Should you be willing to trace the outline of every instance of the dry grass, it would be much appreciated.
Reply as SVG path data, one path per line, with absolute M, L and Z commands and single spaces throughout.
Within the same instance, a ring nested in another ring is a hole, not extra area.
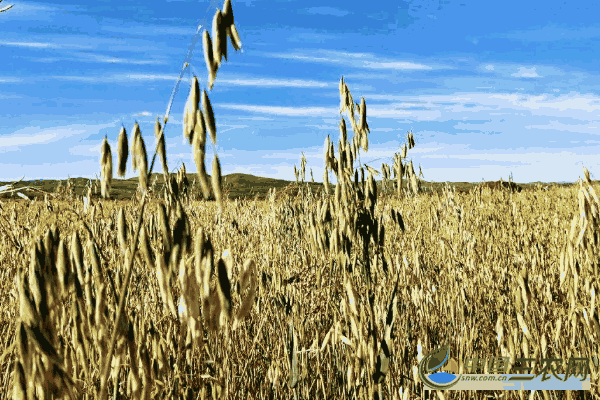
M 410 182 L 410 191 L 398 184 L 396 193 L 381 194 L 373 176 L 381 173 L 388 182 L 392 168 L 354 167 L 360 151 L 369 151 L 366 102 L 355 103 L 343 79 L 340 84 L 341 110 L 347 112 L 355 136 L 350 141 L 342 118 L 337 157 L 329 137 L 325 147 L 327 170 L 336 174 L 335 194 L 311 189 L 305 179 L 306 158 L 296 172 L 297 192 L 277 197 L 273 190 L 266 201 L 230 201 L 223 193 L 219 162 L 215 151 L 211 188 L 204 166 L 206 129 L 216 146 L 216 125 L 206 90 L 201 94 L 194 79 L 186 111 L 184 133 L 191 144 L 205 200 L 193 200 L 183 165 L 175 178 L 164 174 L 164 197 L 155 196 L 148 182 L 157 153 L 166 171 L 164 124 L 156 124 L 157 147 L 150 168 L 139 126 L 133 128 L 132 164 L 140 170 L 140 198 L 127 202 L 89 198 L 85 212 L 83 202 L 52 199 L 43 202 L 1 202 L 0 223 L 5 234 L 0 239 L 0 293 L 3 305 L 0 321 L 0 337 L 4 345 L 0 375 L 0 396 L 19 398 L 222 398 L 383 398 L 404 399 L 424 396 L 416 368 L 420 355 L 448 343 L 457 363 L 451 367 L 463 373 L 466 357 L 508 356 L 513 364 L 516 357 L 591 357 L 598 354 L 599 328 L 596 304 L 598 251 L 599 203 L 587 169 L 579 188 L 512 192 L 482 187 L 463 195 L 447 187 L 442 194 L 424 194 L 407 153 L 416 143 L 411 132 L 402 153 L 395 156 L 394 173 Z M 240 46 L 230 3 L 226 1 L 223 14 L 215 19 L 218 49 L 205 50 L 211 88 L 223 56 L 223 32 L 231 38 L 236 49 Z M 495 394 L 448 392 L 439 398 L 481 398 Z M 591 364 L 591 395 L 598 397 L 598 366 Z M 528 397 L 560 398 L 564 392 L 527 393 Z M 112 178 L 110 150 L 104 148 L 102 163 Z M 119 145 L 119 170 L 126 161 L 125 146 Z M 504 398 L 525 397 L 523 393 L 504 392 Z
M 572 190 L 511 193 L 486 189 L 461 196 L 449 190 L 442 196 L 421 195 L 402 202 L 391 197 L 377 203 L 374 218 L 386 228 L 382 257 L 376 256 L 371 265 L 371 291 L 362 273 L 361 240 L 335 224 L 336 205 L 317 196 L 268 202 L 225 202 L 222 220 L 215 224 L 216 203 L 192 202 L 182 204 L 195 240 L 194 251 L 180 260 L 193 259 L 194 274 L 185 271 L 186 282 L 202 282 L 198 290 L 198 336 L 185 318 L 173 313 L 183 289 L 172 260 L 178 259 L 174 250 L 177 210 L 153 200 L 144 211 L 144 229 L 148 247 L 140 239 L 140 257 L 135 256 L 126 315 L 133 327 L 131 352 L 126 328 L 115 352 L 121 358 L 108 387 L 112 394 L 116 388 L 127 398 L 133 397 L 135 379 L 131 355 L 137 358 L 139 386 L 152 398 L 205 393 L 209 399 L 214 391 L 222 391 L 230 398 L 282 398 L 297 392 L 300 398 L 347 397 L 366 388 L 371 360 L 377 358 L 367 321 L 372 317 L 379 344 L 385 333 L 385 315 L 395 283 L 399 280 L 395 321 L 390 336 L 391 363 L 381 389 L 384 397 L 398 397 L 400 388 L 412 398 L 420 396 L 420 385 L 413 382 L 419 341 L 424 353 L 447 340 L 457 361 L 473 356 L 542 354 L 542 338 L 546 338 L 548 357 L 597 354 L 597 306 L 592 314 L 592 293 L 597 292 L 596 267 L 587 261 L 587 248 L 574 247 L 573 259 L 581 260 L 577 269 L 566 263 L 569 251 L 564 249 L 578 195 Z M 100 200 L 92 204 L 93 213 L 83 214 L 83 204 L 74 205 L 82 220 L 71 212 L 74 204 L 53 200 L 54 211 L 50 211 L 41 203 L 3 203 L 2 217 L 21 242 L 34 244 L 54 222 L 61 233 L 57 254 L 68 252 L 71 267 L 56 268 L 59 278 L 67 270 L 66 291 L 51 289 L 59 293 L 72 293 L 58 303 L 50 322 L 57 339 L 53 349 L 64 358 L 60 364 L 71 379 L 74 398 L 95 397 L 101 350 L 114 326 L 118 293 L 127 263 L 119 237 L 119 224 L 131 235 L 141 206 Z M 38 305 L 28 282 L 30 305 L 19 306 L 20 285 L 12 286 L 21 269 L 27 270 L 33 257 L 2 238 L 4 315 L 0 331 L 7 350 L 26 337 L 27 349 L 21 351 L 33 361 L 18 367 L 26 377 L 34 361 L 44 366 L 44 350 L 33 342 L 24 326 L 38 318 Z M 230 271 L 225 268 L 231 287 L 231 313 L 241 314 L 251 286 L 247 280 L 257 279 L 255 301 L 233 330 L 228 321 L 220 329 L 215 314 L 220 311 L 218 257 L 226 248 L 233 259 Z M 95 284 L 91 246 L 72 245 L 72 232 L 86 236 L 86 223 L 97 246 L 102 279 Z M 11 393 L 14 360 L 22 358 L 17 347 L 5 357 L 1 392 Z M 288 388 L 290 348 L 296 348 L 298 379 L 294 389 Z M 161 291 L 152 263 L 170 272 L 172 277 Z M 94 313 L 88 314 L 86 280 L 90 282 L 89 298 L 95 298 Z M 79 272 L 82 264 L 79 282 L 82 300 L 79 304 L 74 278 Z M 289 324 L 293 325 L 297 343 L 289 345 Z M 245 260 L 253 259 L 255 266 L 248 275 Z M 70 317 L 72 310 L 80 307 L 80 320 Z M 526 323 L 531 341 L 519 326 Z M 353 380 L 358 386 L 348 383 L 349 366 Z M 165 302 L 168 287 L 174 299 Z M 351 252 L 348 260 L 344 254 L 346 244 Z M 323 252 L 318 243 L 327 240 Z M 125 221 L 119 223 L 121 207 Z M 551 399 L 562 394 L 549 392 Z M 497 340 L 499 326 L 504 333 Z M 102 332 L 93 329 L 105 325 Z

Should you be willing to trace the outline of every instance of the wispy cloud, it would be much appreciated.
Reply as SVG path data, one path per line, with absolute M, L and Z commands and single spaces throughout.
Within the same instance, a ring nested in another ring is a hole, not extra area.
M 25 2 L 17 2 L 10 10 L 10 16 L 11 20 L 28 21 L 34 19 L 37 21 L 48 20 L 52 19 L 56 12 L 60 11 L 60 7 L 55 5 L 51 6 L 39 3 Z
M 74 58 L 71 58 L 79 61 L 88 62 L 111 63 L 116 64 L 126 64 L 149 65 L 154 65 L 167 64 L 167 62 L 158 60 L 154 60 L 134 59 L 122 58 L 118 56 L 108 56 L 100 54 L 90 53 L 77 53 Z
M 322 6 L 320 7 L 312 7 L 307 9 L 306 12 L 310 14 L 330 15 L 339 17 L 344 16 L 349 14 L 349 12 L 344 10 L 340 10 L 336 8 Z
M 115 75 L 112 77 L 119 79 L 135 80 L 144 81 L 162 80 L 173 81 L 178 79 L 178 75 L 172 74 L 137 74 L 133 73 L 131 74 L 123 74 Z
M 225 104 L 216 105 L 216 107 L 257 113 L 261 113 L 273 115 L 293 117 L 300 117 L 305 116 L 309 117 L 322 116 L 334 116 L 339 113 L 339 109 L 334 108 L 316 107 L 288 107 L 266 106 L 258 106 L 239 104 Z
M 434 68 L 427 65 L 417 63 L 402 61 L 390 60 L 378 55 L 367 53 L 351 53 L 321 49 L 322 50 L 298 51 L 286 53 L 265 53 L 266 56 L 276 58 L 289 59 L 312 62 L 335 64 L 339 64 L 356 68 L 397 70 L 430 70 Z
M 387 95 L 365 94 L 365 100 L 382 100 L 391 102 L 387 105 L 378 104 L 367 107 L 367 116 L 376 116 L 391 113 L 394 107 L 409 111 L 415 107 L 443 112 L 445 117 L 454 114 L 453 118 L 457 118 L 463 111 L 470 114 L 481 112 L 492 115 L 491 111 L 502 114 L 507 113 L 512 114 L 516 111 L 526 111 L 533 116 L 539 116 L 573 118 L 589 121 L 600 120 L 600 96 L 589 94 L 583 95 L 576 93 L 561 95 L 546 95 L 533 96 L 516 93 L 495 93 L 468 92 L 446 95 Z M 422 103 L 417 105 L 409 103 L 416 101 Z
M 10 77 L 0 77 L 0 83 L 18 83 L 23 81 L 24 80 L 20 78 Z
M 580 133 L 589 134 L 600 135 L 600 119 L 596 122 L 592 122 L 588 124 L 565 124 L 560 122 L 556 120 L 552 120 L 549 124 L 539 125 L 528 125 L 524 127 L 527 129 L 554 130 L 576 133 Z
M 365 61 L 364 67 L 368 68 L 375 69 L 410 70 L 431 70 L 432 68 L 426 65 L 407 62 L 375 62 Z
M 250 78 L 244 79 L 223 79 L 219 80 L 219 84 L 233 85 L 238 86 L 274 87 L 284 87 L 307 88 L 320 88 L 335 87 L 338 85 L 334 83 L 321 82 L 310 80 L 292 79 L 286 80 L 274 78 L 258 78 L 254 79 Z
M 514 39 L 526 42 L 554 42 L 560 40 L 580 40 L 600 37 L 600 27 L 596 26 L 585 26 L 581 27 L 569 26 L 563 26 L 549 25 L 538 29 L 522 30 L 517 30 L 506 33 L 498 33 L 489 35 L 489 37 L 496 38 L 503 38 Z
M 166 35 L 181 36 L 188 36 L 191 38 L 196 32 L 196 27 L 182 27 L 172 26 L 150 25 L 129 25 L 125 28 L 107 25 L 100 27 L 102 31 L 117 33 L 122 33 L 128 36 L 162 36 Z
M 85 134 L 87 136 L 98 133 L 102 129 L 115 126 L 115 122 L 109 124 L 91 125 L 85 125 L 77 124 L 60 127 L 43 129 L 34 127 L 29 127 L 18 130 L 11 134 L 0 136 L 0 152 L 13 151 L 17 151 L 26 146 L 52 143 L 68 137 Z
M 0 41 L 0 46 L 7 46 L 20 47 L 42 49 L 79 49 L 77 50 L 86 49 L 91 49 L 93 46 L 86 45 L 82 45 L 71 43 L 42 42 L 24 42 L 4 41 Z
M 259 106 L 240 104 L 218 104 L 216 107 L 235 110 L 272 115 L 291 117 L 334 117 L 339 115 L 339 108 L 331 107 L 288 107 L 266 106 Z M 425 108 L 410 110 L 403 110 L 393 105 L 389 105 L 383 106 L 379 105 L 368 108 L 368 117 L 378 118 L 407 119 L 430 121 L 440 118 L 442 114 L 439 110 L 423 109 Z
M 541 76 L 536 72 L 536 68 L 534 67 L 532 68 L 520 67 L 518 72 L 517 72 L 511 75 L 513 76 L 523 78 L 521 77 L 530 78 L 540 78 Z
M 245 120 L 262 121 L 273 121 L 273 119 L 271 118 L 262 117 L 258 116 L 255 116 L 251 117 L 238 117 L 238 119 Z

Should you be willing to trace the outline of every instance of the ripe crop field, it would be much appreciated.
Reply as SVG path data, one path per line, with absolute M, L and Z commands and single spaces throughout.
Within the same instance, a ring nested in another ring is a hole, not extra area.
M 5 345 L 1 393 L 11 393 L 13 384 L 38 393 L 95 398 L 111 337 L 116 330 L 115 350 L 111 363 L 108 389 L 126 398 L 212 398 L 213 394 L 227 398 L 335 398 L 366 396 L 377 389 L 384 398 L 414 398 L 422 395 L 415 371 L 420 344 L 423 354 L 447 342 L 464 373 L 464 358 L 503 355 L 511 357 L 591 357 L 598 353 L 597 311 L 594 306 L 598 254 L 590 225 L 581 245 L 571 250 L 576 264 L 570 264 L 568 247 L 572 216 L 577 214 L 577 191 L 561 189 L 515 193 L 485 189 L 462 195 L 450 190 L 441 195 L 376 196 L 374 211 L 378 232 L 368 240 L 367 257 L 364 253 L 364 210 L 356 209 L 345 227 L 337 223 L 345 212 L 332 197 L 307 193 L 263 201 L 225 201 L 220 217 L 216 202 L 151 200 L 143 210 L 143 226 L 133 263 L 122 325 L 114 324 L 129 264 L 134 233 L 141 210 L 139 202 L 96 201 L 85 210 L 82 202 L 41 202 L 3 202 L 0 214 L 5 233 L 2 237 L 2 341 Z M 384 339 L 389 350 L 389 368 L 381 385 L 372 380 Z M 592 393 L 596 394 L 597 367 L 592 365 Z M 21 374 L 12 372 L 15 361 L 20 362 Z M 446 392 L 445 397 L 455 398 L 462 392 Z M 392 314 L 389 333 L 386 323 L 388 313 Z M 554 399 L 563 393 L 544 393 Z
M 270 190 L 264 199 L 231 200 L 221 175 L 215 118 L 206 90 L 200 91 L 198 79 L 194 77 L 184 116 L 184 137 L 188 139 L 195 160 L 197 185 L 191 185 L 184 165 L 175 176 L 165 173 L 160 188 L 151 177 L 156 158 L 168 172 L 164 125 L 156 121 L 156 150 L 149 155 L 137 124 L 133 126 L 131 143 L 122 127 L 115 159 L 106 138 L 101 148 L 101 198 L 93 197 L 91 186 L 81 197 L 45 196 L 44 200 L 0 200 L 0 305 L 0 338 L 3 344 L 0 377 L 0 398 L 145 399 L 328 399 L 497 398 L 576 398 L 584 393 L 565 391 L 425 391 L 417 368 L 422 357 L 446 344 L 450 349 L 449 373 L 467 373 L 467 358 L 507 357 L 510 369 L 518 358 L 545 358 L 597 357 L 600 333 L 596 300 L 600 239 L 599 188 L 584 168 L 584 178 L 572 187 L 550 186 L 518 191 L 512 185 L 479 185 L 461 193 L 447 184 L 438 191 L 427 190 L 407 156 L 416 143 L 411 133 L 391 166 L 383 164 L 380 171 L 355 163 L 360 151 L 369 151 L 366 101 L 355 103 L 343 78 L 340 83 L 341 114 L 346 112 L 355 136 L 349 141 L 343 116 L 337 150 L 328 136 L 326 145 L 324 186 L 305 183 L 306 158 L 296 170 L 296 182 L 285 189 Z M 214 17 L 212 39 L 206 31 L 203 40 L 210 89 L 214 84 L 229 37 L 235 49 L 241 48 L 229 0 Z M 123 178 L 130 154 L 139 178 L 136 194 L 128 200 L 111 198 L 114 170 Z M 210 177 L 204 163 L 207 132 L 216 151 Z M 598 363 L 590 363 L 591 390 L 584 396 L 598 398 Z M 337 185 L 329 185 L 329 171 L 337 177 Z

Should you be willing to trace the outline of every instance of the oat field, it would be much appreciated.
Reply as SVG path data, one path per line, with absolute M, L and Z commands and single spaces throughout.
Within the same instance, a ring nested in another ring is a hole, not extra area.
M 156 158 L 168 172 L 164 129 L 169 117 L 156 124 L 156 151 L 149 152 L 135 123 L 130 143 L 125 128 L 118 133 L 116 160 L 106 138 L 101 147 L 102 198 L 67 199 L 49 196 L 43 201 L 17 200 L 0 202 L 0 251 L 1 341 L 0 398 L 31 399 L 326 399 L 502 398 L 598 398 L 598 364 L 590 364 L 591 391 L 424 392 L 416 367 L 421 357 L 447 343 L 459 373 L 465 372 L 465 359 L 473 357 L 509 356 L 511 367 L 517 357 L 548 358 L 597 357 L 600 328 L 595 301 L 599 257 L 600 203 L 588 170 L 575 188 L 548 187 L 518 192 L 481 186 L 463 194 L 448 185 L 442 194 L 425 192 L 408 154 L 416 144 L 411 132 L 392 166 L 383 164 L 380 171 L 357 163 L 359 152 L 369 150 L 366 100 L 355 103 L 343 78 L 340 82 L 340 136 L 336 147 L 329 136 L 323 153 L 327 170 L 322 189 L 314 190 L 306 182 L 306 158 L 296 170 L 294 190 L 272 191 L 265 201 L 233 200 L 223 191 L 215 118 L 207 91 L 200 91 L 198 78 L 194 76 L 184 116 L 184 137 L 188 138 L 200 186 L 190 186 L 184 165 L 176 175 L 164 173 L 162 187 L 149 182 Z M 235 50 L 242 48 L 229 0 L 214 17 L 212 35 L 205 31 L 203 39 L 209 89 L 213 88 L 230 39 Z M 139 192 L 130 202 L 110 199 L 114 171 L 123 178 L 131 155 L 131 166 L 139 175 Z M 204 162 L 207 132 L 215 153 L 210 177 Z M 335 175 L 338 184 L 329 186 L 330 173 Z M 349 140 L 346 117 L 354 134 Z

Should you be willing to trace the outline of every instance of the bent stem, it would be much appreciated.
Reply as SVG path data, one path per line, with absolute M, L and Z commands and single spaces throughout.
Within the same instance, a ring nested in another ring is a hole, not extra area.
M 119 302 L 118 309 L 109 346 L 109 350 L 102 369 L 101 380 L 101 386 L 98 398 L 102 400 L 105 400 L 107 395 L 107 388 L 108 376 L 115 347 L 116 339 L 118 332 L 118 325 L 121 319 L 127 298 L 129 282 L 130 282 L 132 269 L 140 233 L 143 218 L 143 213 L 146 201 L 146 193 L 144 192 L 142 196 L 142 200 L 140 214 L 138 218 L 134 241 L 133 244 L 132 255 L 128 261 L 125 278 L 123 282 L 119 298 Z
M 105 400 L 107 395 L 107 385 L 109 372 L 112 358 L 114 354 L 119 322 L 120 322 L 127 299 L 128 289 L 131 277 L 133 264 L 138 241 L 143 219 L 143 213 L 146 202 L 146 191 L 144 190 L 142 196 L 141 208 L 137 223 L 131 255 L 127 266 L 126 273 L 119 296 L 119 304 L 114 326 L 109 346 L 109 350 L 102 369 L 101 380 L 101 386 L 98 398 L 101 400 Z M 147 175 L 148 180 L 151 176 L 152 172 L 161 141 L 164 135 L 164 130 L 168 121 L 170 109 L 175 91 L 174 89 L 168 106 L 156 145 L 150 168 Z M 176 83 L 176 87 L 178 86 L 186 66 L 185 64 Z M 169 188 L 167 181 L 167 171 L 163 171 L 166 187 Z

